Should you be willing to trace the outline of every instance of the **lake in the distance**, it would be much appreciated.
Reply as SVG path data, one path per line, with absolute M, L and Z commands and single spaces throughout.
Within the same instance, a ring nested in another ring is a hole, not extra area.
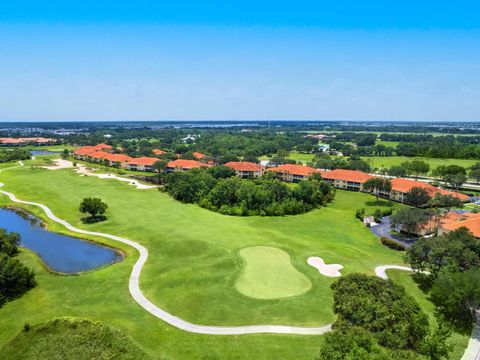
M 70 274 L 82 272 L 90 270 L 122 260 L 122 256 L 110 248 L 76 238 L 51 232 L 43 228 L 40 221 L 33 216 L 29 215 L 25 218 L 11 210 L 0 208 L 0 228 L 4 228 L 9 232 L 15 232 L 20 234 L 21 240 L 21 246 L 29 249 L 36 253 L 46 264 L 53 271 Z
M 31 155 L 35 156 L 42 155 L 61 155 L 61 153 L 60 152 L 56 152 L 43 150 L 30 150 Z

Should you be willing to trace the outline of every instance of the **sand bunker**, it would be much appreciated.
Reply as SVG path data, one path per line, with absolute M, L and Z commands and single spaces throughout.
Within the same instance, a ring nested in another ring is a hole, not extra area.
M 307 261 L 308 264 L 314 267 L 319 270 L 320 273 L 325 276 L 332 277 L 337 277 L 341 276 L 341 274 L 339 270 L 343 268 L 343 266 L 339 264 L 331 264 L 327 265 L 321 257 L 309 257 Z
M 147 185 L 133 179 L 118 176 L 114 174 L 108 173 L 96 173 L 94 169 L 90 169 L 82 164 L 78 164 L 75 171 L 80 175 L 89 176 L 93 176 L 97 177 L 101 179 L 112 179 L 128 183 L 130 185 L 134 186 L 138 189 L 142 190 L 156 188 L 156 185 Z M 49 170 L 57 170 L 70 168 L 74 168 L 73 162 L 67 160 L 59 159 L 54 159 L 53 161 L 56 165 L 46 166 L 42 167 Z
M 57 170 L 61 169 L 72 168 L 73 167 L 73 163 L 71 161 L 60 159 L 55 159 L 52 161 L 56 164 L 55 165 L 43 166 L 42 167 L 49 170 Z

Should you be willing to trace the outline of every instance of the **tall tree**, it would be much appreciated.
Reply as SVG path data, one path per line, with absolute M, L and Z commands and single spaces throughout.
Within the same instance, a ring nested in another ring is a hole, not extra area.
M 421 187 L 412 187 L 406 194 L 405 192 L 404 201 L 408 204 L 417 207 L 422 207 L 428 205 L 429 201 L 430 201 L 431 197 L 429 193 L 425 188 Z
M 379 193 L 382 192 L 389 192 L 391 189 L 391 182 L 389 179 L 383 178 L 375 177 L 369 179 L 365 182 L 363 184 L 363 189 L 368 192 L 375 195 L 376 197 L 377 203 L 379 199 Z
M 79 209 L 81 213 L 87 213 L 91 216 L 83 220 L 89 222 L 95 222 L 105 220 L 106 218 L 104 215 L 107 209 L 108 209 L 108 205 L 98 198 L 84 198 L 81 203 Z

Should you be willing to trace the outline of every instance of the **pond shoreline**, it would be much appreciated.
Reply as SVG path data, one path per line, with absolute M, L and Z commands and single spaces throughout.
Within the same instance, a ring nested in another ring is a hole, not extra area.
M 23 207 L 10 205 L 0 206 L 0 210 L 5 210 L 13 212 L 31 223 L 32 225 L 40 227 L 44 230 L 54 234 L 67 237 L 112 251 L 116 255 L 113 261 L 83 271 L 65 272 L 53 269 L 41 255 L 36 251 L 21 244 L 21 249 L 32 253 L 37 257 L 47 272 L 54 275 L 69 276 L 77 276 L 89 273 L 93 271 L 99 270 L 123 261 L 127 256 L 124 251 L 111 245 L 100 242 L 94 240 L 60 232 L 52 231 L 48 229 L 48 223 Z M 8 232 L 10 229 L 6 228 Z

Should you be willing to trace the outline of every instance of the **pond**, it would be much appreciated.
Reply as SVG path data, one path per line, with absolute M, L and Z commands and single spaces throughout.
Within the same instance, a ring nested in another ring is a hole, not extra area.
M 21 246 L 29 249 L 36 253 L 45 263 L 51 270 L 62 273 L 72 274 L 86 271 L 117 262 L 121 260 L 122 256 L 113 249 L 73 237 L 59 234 L 49 231 L 42 226 L 39 219 L 31 215 L 21 215 L 9 209 L 0 208 L 0 228 L 5 228 L 7 231 L 19 233 L 21 237 Z
M 35 156 L 42 155 L 58 155 L 62 154 L 60 152 L 56 152 L 44 150 L 30 150 L 31 155 Z

